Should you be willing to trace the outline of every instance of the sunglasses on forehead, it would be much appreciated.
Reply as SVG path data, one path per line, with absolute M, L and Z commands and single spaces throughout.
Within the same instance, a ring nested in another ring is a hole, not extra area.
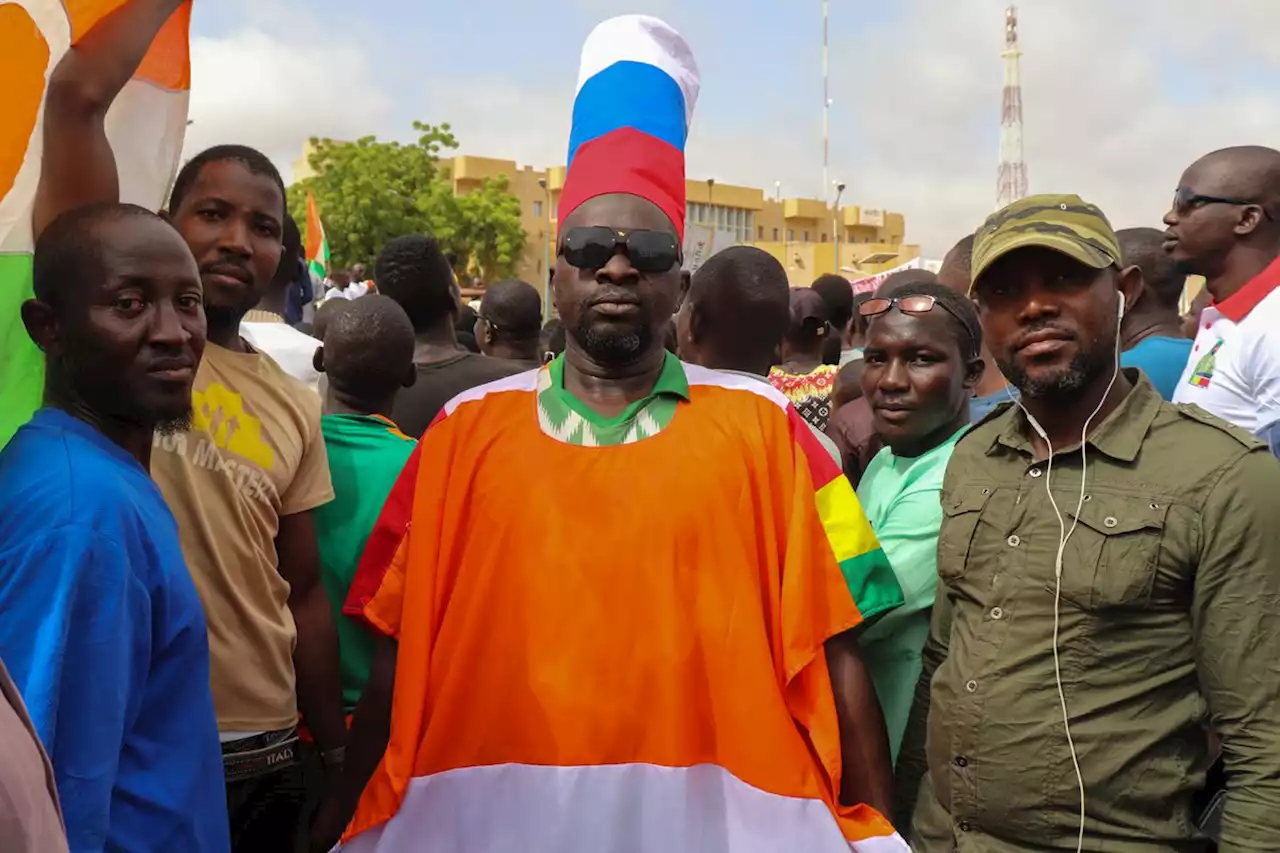
M 1213 204 L 1220 204 L 1242 206 L 1258 206 L 1268 219 L 1272 218 L 1270 212 L 1257 201 L 1200 194 L 1187 187 L 1180 187 L 1175 190 L 1173 205 L 1174 211 L 1180 215 L 1184 215 L 1203 206 Z
M 959 322 L 962 327 L 968 328 L 964 322 L 954 311 L 938 301 L 933 295 L 909 295 L 900 297 L 886 298 L 872 298 L 861 304 L 858 309 L 860 315 L 865 318 L 870 318 L 884 314 L 895 306 L 904 314 L 916 316 L 928 314 L 936 307 L 949 314 Z M 976 343 L 971 338 L 970 344 L 976 352 Z
M 902 313 L 917 315 L 925 314 L 933 310 L 934 306 L 941 307 L 945 311 L 947 307 L 939 305 L 935 297 L 928 295 L 911 295 L 902 297 L 886 298 L 873 298 L 866 301 L 859 306 L 859 314 L 864 317 L 873 317 L 887 312 L 896 305 Z
M 569 229 L 561 239 L 558 252 L 570 266 L 585 270 L 595 270 L 604 267 L 621 246 L 624 250 L 633 267 L 641 273 L 661 273 L 670 271 L 680 261 L 680 246 L 675 236 L 668 232 L 641 229 L 617 230 L 604 226 L 583 226 Z

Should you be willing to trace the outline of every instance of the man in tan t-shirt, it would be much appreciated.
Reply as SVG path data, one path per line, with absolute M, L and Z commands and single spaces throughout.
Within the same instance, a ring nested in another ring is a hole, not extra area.
M 305 789 L 295 743 L 300 710 L 328 769 L 335 770 L 342 760 L 346 732 L 341 708 L 336 630 L 318 574 L 316 538 L 310 511 L 334 498 L 320 425 L 321 403 L 318 395 L 240 337 L 240 322 L 271 281 L 279 260 L 284 197 L 278 173 L 264 156 L 250 149 L 223 146 L 194 157 L 176 178 L 169 213 L 201 265 L 210 338 L 193 389 L 193 424 L 188 432 L 156 438 L 151 470 L 178 520 L 184 553 L 205 606 L 209 632 L 213 694 L 223 746 L 233 851 L 290 850 L 302 830 Z

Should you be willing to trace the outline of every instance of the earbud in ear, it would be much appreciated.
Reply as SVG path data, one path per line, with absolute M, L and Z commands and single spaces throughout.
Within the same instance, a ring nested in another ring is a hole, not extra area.
M 1126 306 L 1126 298 L 1124 292 L 1119 292 L 1118 295 L 1119 299 L 1118 304 L 1119 305 L 1118 312 L 1119 317 L 1123 318 Z

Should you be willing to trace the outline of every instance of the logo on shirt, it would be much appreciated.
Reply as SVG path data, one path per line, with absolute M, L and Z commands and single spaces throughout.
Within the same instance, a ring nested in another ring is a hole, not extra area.
M 226 450 L 252 462 L 269 471 L 274 464 L 274 451 L 262 438 L 262 425 L 260 420 L 245 411 L 241 395 L 216 382 L 211 382 L 203 392 L 197 390 L 193 391 L 193 426 L 196 430 L 208 433 L 217 447 Z
M 1223 345 L 1223 341 L 1219 340 L 1198 362 L 1188 381 L 1192 386 L 1204 388 L 1210 386 L 1214 374 L 1216 359 L 1216 354 Z
M 275 490 L 267 474 L 274 465 L 276 452 L 263 438 L 261 421 L 245 410 L 241 395 L 216 382 L 211 382 L 203 391 L 193 390 L 192 428 L 189 432 L 166 435 L 156 434 L 153 443 L 154 448 L 178 455 L 196 467 L 221 473 L 230 480 L 234 488 L 246 498 L 270 503 Z

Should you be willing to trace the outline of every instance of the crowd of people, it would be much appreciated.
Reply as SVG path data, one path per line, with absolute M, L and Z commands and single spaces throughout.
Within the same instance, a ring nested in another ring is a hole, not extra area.
M 550 294 L 558 319 L 546 323 L 538 290 L 517 280 L 487 287 L 476 311 L 463 304 L 450 257 L 429 234 L 390 239 L 371 266 L 311 281 L 277 167 L 251 147 L 215 146 L 185 163 L 163 214 L 121 203 L 104 117 L 178 0 L 132 4 L 54 70 L 35 219 L 34 293 L 21 317 L 47 361 L 45 404 L 0 453 L 0 842 L 15 853 L 188 853 L 472 851 L 831 852 L 1280 851 L 1280 251 L 1280 151 L 1248 146 L 1210 153 L 1183 173 L 1163 229 L 1114 230 L 1102 210 L 1071 194 L 1025 197 L 959 233 L 939 272 L 903 271 L 865 295 L 836 275 L 793 289 L 781 264 L 762 249 L 735 245 L 682 274 L 684 142 L 701 81 L 688 45 L 662 21 L 633 15 L 604 22 L 585 46 Z M 1184 319 L 1178 308 L 1188 274 L 1204 276 L 1208 296 Z

